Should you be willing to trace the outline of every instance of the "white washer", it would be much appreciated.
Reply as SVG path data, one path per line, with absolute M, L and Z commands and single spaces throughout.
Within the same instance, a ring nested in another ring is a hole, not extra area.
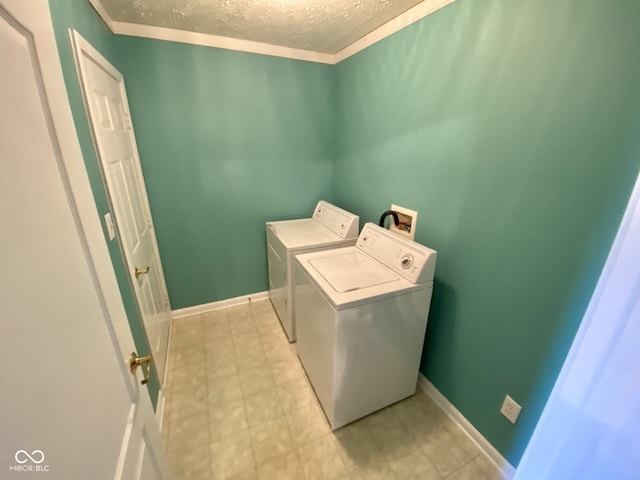
M 415 393 L 431 298 L 437 252 L 407 239 L 402 238 L 371 223 L 366 223 L 355 246 L 300 255 L 296 259 L 295 311 L 297 326 L 297 353 L 332 428 L 336 429 Z
M 325 201 L 319 201 L 311 218 L 286 221 L 266 222 L 266 233 L 269 287 L 269 296 L 289 341 L 294 342 L 296 338 L 293 292 L 294 284 L 294 256 L 302 252 L 309 252 L 351 245 L 355 244 L 358 236 L 359 220 L 358 216 L 337 207 Z

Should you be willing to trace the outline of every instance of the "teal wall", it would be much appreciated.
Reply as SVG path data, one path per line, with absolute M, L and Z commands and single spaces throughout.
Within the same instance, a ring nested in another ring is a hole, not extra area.
M 332 200 L 333 124 L 335 93 L 333 68 L 327 65 L 162 41 L 120 36 L 115 38 L 119 67 L 125 78 L 138 146 L 171 302 L 174 309 L 212 302 L 268 289 L 264 231 L 265 221 L 309 217 L 319 199 Z
M 86 0 L 52 0 L 50 4 L 53 25 L 71 108 L 81 148 L 98 212 L 101 218 L 109 209 L 106 190 L 103 182 L 99 164 L 93 144 L 76 69 L 68 29 L 72 28 L 76 30 L 111 62 L 114 62 L 114 37 L 97 15 Z M 149 350 L 143 327 L 120 248 L 116 241 L 109 241 L 107 231 L 105 236 L 128 318 L 137 351 L 142 355 Z M 158 396 L 159 386 L 155 372 L 147 386 L 155 408 Z
M 320 197 L 360 214 L 362 221 L 374 221 L 392 202 L 419 211 L 416 240 L 440 251 L 422 371 L 512 464 L 517 464 L 582 316 L 615 233 L 640 165 L 640 58 L 635 51 L 640 42 L 640 4 L 634 0 L 592 1 L 460 0 L 333 67 L 297 61 L 145 39 L 111 36 L 85 0 L 52 1 L 52 14 L 73 113 L 100 215 L 109 209 L 89 133 L 66 29 L 74 26 L 124 74 L 147 187 L 173 309 L 266 290 L 264 221 L 307 216 Z M 108 243 L 138 348 L 144 350 L 144 340 L 124 266 L 115 242 Z M 498 415 L 499 405 L 507 392 L 525 407 L 516 427 Z
M 479 2 L 460 0 L 337 65 L 336 161 L 334 168 L 335 201 L 361 215 L 362 221 L 375 221 L 391 202 L 419 211 L 416 240 L 440 251 L 433 299 L 421 371 L 513 465 L 517 465 L 579 324 L 616 231 L 640 165 L 640 3 L 635 0 L 604 2 L 593 0 L 490 0 Z M 507 392 L 524 407 L 519 423 L 513 427 L 497 412 Z

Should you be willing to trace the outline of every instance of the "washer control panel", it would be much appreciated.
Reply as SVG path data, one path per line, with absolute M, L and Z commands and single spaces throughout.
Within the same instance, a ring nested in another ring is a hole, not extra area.
M 432 282 L 434 274 L 437 252 L 431 249 L 410 240 L 404 239 L 372 223 L 366 223 L 355 245 L 366 253 L 414 284 Z

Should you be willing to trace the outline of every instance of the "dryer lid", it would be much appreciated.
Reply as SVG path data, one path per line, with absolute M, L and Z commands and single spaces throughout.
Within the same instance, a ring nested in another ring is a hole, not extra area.
M 352 251 L 343 254 L 327 256 L 310 260 L 309 263 L 329 284 L 336 292 L 342 293 L 366 288 L 396 281 L 400 278 L 390 270 L 371 258 L 367 255 L 358 251 Z
M 267 226 L 280 240 L 286 249 L 295 250 L 305 249 L 343 243 L 346 241 L 327 228 L 312 219 L 299 219 L 297 220 L 267 222 Z

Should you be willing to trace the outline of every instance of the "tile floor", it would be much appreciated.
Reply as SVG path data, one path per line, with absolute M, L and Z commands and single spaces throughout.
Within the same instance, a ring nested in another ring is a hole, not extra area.
M 496 480 L 501 478 L 491 463 L 468 437 L 419 389 L 416 395 L 333 432 L 330 429 L 295 353 L 295 344 L 289 344 L 269 301 L 263 300 L 205 314 L 180 319 L 173 324 L 168 366 L 163 434 L 176 480 L 258 479 L 263 480 L 360 480 L 369 479 L 392 480 Z

